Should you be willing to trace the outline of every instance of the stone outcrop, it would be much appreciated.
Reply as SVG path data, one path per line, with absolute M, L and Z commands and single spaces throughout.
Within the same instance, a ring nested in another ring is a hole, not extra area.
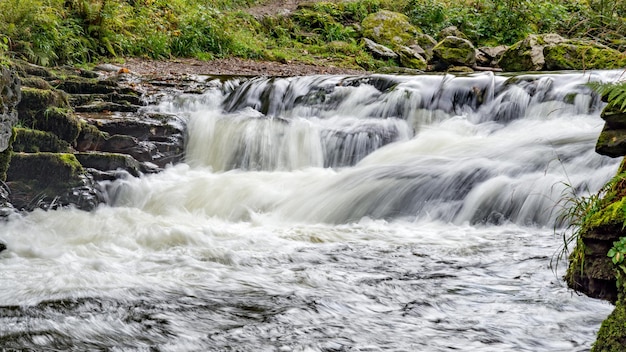
M 21 98 L 20 81 L 17 75 L 13 70 L 4 67 L 0 67 L 0 216 L 11 210 L 9 199 L 10 192 L 4 183 L 11 156 L 11 143 L 13 132 L 13 127 L 18 122 L 17 105 Z
M 79 69 L 47 69 L 19 61 L 17 65 L 18 74 L 25 85 L 12 96 L 22 98 L 13 113 L 9 129 L 14 153 L 8 148 L 6 154 L 13 157 L 8 165 L 6 182 L 0 189 L 0 195 L 4 194 L 16 209 L 31 210 L 35 208 L 49 209 L 70 204 L 88 211 L 104 200 L 96 181 L 157 172 L 170 163 L 176 163 L 182 159 L 184 151 L 185 121 L 175 115 L 143 112 L 145 87 L 150 84 L 126 73 L 101 75 L 95 72 Z M 12 128 L 18 120 L 21 128 Z M 159 87 L 150 90 L 163 90 Z
M 575 248 L 569 258 L 569 267 L 565 278 L 570 287 L 589 296 L 607 300 L 615 303 L 615 309 L 602 324 L 591 352 L 610 351 L 623 351 L 626 347 L 626 292 L 624 292 L 624 282 L 618 282 L 618 270 L 623 270 L 614 265 L 608 253 L 621 238 L 626 236 L 626 230 L 623 226 L 626 222 L 626 215 L 622 209 L 626 209 L 626 179 L 616 178 L 606 186 L 601 199 L 593 200 L 593 209 L 585 209 L 585 219 L 581 227 Z M 596 145 L 596 151 L 601 154 L 617 157 L 624 157 L 626 153 L 626 144 L 623 137 L 626 133 L 626 112 L 614 106 L 608 105 L 602 113 L 602 117 L 605 121 L 605 126 Z M 626 164 L 623 160 L 617 175 L 623 175 L 626 170 Z

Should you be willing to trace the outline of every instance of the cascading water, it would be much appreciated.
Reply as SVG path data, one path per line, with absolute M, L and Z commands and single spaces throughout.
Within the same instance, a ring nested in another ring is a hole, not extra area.
M 511 77 L 482 74 L 467 76 L 327 76 L 217 80 L 205 94 L 174 96 L 151 109 L 181 114 L 189 121 L 186 161 L 159 174 L 107 184 L 111 203 L 90 213 L 67 209 L 16 216 L 0 226 L 0 239 L 9 249 L 0 254 L 0 347 L 19 350 L 307 351 L 588 351 L 600 322 L 611 310 L 610 304 L 571 294 L 562 281 L 564 262 L 555 274 L 549 264 L 561 244 L 553 230 L 558 221 L 559 199 L 571 192 L 597 191 L 615 172 L 620 161 L 595 154 L 594 144 L 604 122 L 598 117 L 603 104 L 583 84 L 590 80 L 614 81 L 621 72 L 600 72 L 530 75 Z

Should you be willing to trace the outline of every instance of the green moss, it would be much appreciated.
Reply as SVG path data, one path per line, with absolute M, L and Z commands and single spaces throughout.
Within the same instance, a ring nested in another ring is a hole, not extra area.
M 62 140 L 55 135 L 49 132 L 42 131 L 25 128 L 16 128 L 14 131 L 16 137 L 12 147 L 15 152 L 26 152 L 30 153 L 41 152 L 70 152 L 70 146 L 67 142 Z
M 363 32 L 363 36 L 373 40 L 377 43 L 387 46 L 395 50 L 400 46 L 409 46 L 416 43 L 416 35 L 421 31 L 409 23 L 408 17 L 402 14 L 390 11 L 383 10 L 376 13 L 366 16 L 362 22 Z
M 619 224 L 623 224 L 625 219 L 624 213 L 626 208 L 626 196 L 609 204 L 605 207 L 590 216 L 588 220 L 584 225 L 588 228 L 594 228 L 602 226 Z
M 39 187 L 52 188 L 68 188 L 81 185 L 84 172 L 83 167 L 73 154 L 69 153 L 13 153 L 7 176 L 7 181 L 25 181 L 38 184 Z
M 598 333 L 596 341 L 593 346 L 591 352 L 621 352 L 625 350 L 626 346 L 626 306 L 623 297 L 617 301 L 614 311 L 603 321 L 603 322 Z
M 49 83 L 45 80 L 43 78 L 34 76 L 29 76 L 31 77 L 22 77 L 21 79 L 22 87 L 26 88 L 26 87 L 44 90 L 51 90 L 52 88 Z
M 610 48 L 602 47 L 592 43 L 574 42 L 569 42 L 546 46 L 544 50 L 545 65 L 548 70 L 572 70 L 595 69 L 614 69 L 626 66 L 626 57 L 618 51 Z

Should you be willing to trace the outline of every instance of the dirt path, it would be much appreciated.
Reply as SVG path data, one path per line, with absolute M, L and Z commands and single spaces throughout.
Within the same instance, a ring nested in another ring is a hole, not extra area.
M 133 58 L 128 58 L 123 66 L 127 68 L 132 72 L 144 75 L 167 76 L 179 76 L 192 74 L 209 75 L 233 75 L 256 76 L 291 76 L 325 74 L 362 74 L 366 71 L 332 67 L 311 65 L 299 63 L 289 63 L 285 64 L 271 61 L 260 61 L 231 58 L 203 61 L 195 59 L 178 59 L 166 61 L 160 61 L 147 59 Z

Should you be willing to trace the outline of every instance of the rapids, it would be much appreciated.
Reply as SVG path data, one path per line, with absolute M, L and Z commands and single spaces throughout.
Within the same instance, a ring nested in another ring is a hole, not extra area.
M 551 267 L 563 241 L 555 234 L 564 197 L 596 191 L 615 174 L 620 160 L 597 155 L 593 147 L 604 122 L 599 117 L 603 104 L 583 83 L 593 80 L 614 81 L 621 72 L 597 71 L 593 72 L 511 76 L 483 74 L 456 77 L 449 75 L 399 76 L 388 75 L 226 79 L 210 77 L 210 88 L 202 95 L 176 94 L 147 109 L 184 116 L 188 131 L 185 163 L 171 166 L 159 174 L 101 184 L 111 201 L 90 213 L 70 209 L 14 215 L 0 225 L 0 240 L 9 248 L 0 254 L 0 348 L 11 350 L 220 351 L 587 351 L 612 305 L 572 293 L 561 280 L 566 263 Z

